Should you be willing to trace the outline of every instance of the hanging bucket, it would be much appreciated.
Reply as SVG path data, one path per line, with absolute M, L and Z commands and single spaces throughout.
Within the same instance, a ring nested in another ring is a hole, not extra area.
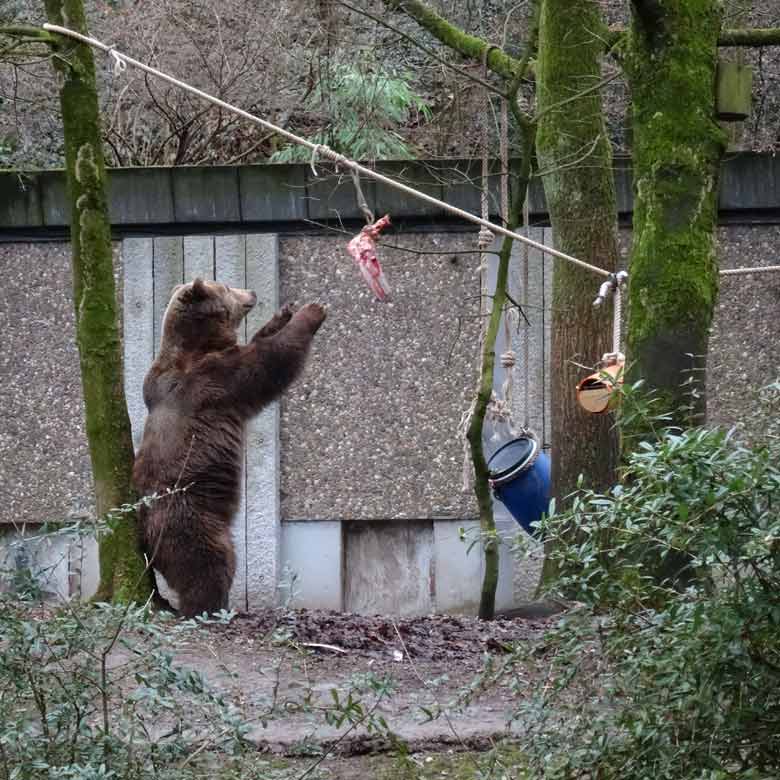
M 581 407 L 592 414 L 601 414 L 611 409 L 614 402 L 619 396 L 619 389 L 623 382 L 624 361 L 618 361 L 583 379 L 577 386 L 577 399 Z
M 533 526 L 548 512 L 550 497 L 550 460 L 548 455 L 540 450 L 538 441 L 533 436 L 522 436 L 506 443 L 491 456 L 488 462 L 489 478 L 495 497 L 504 504 L 512 515 L 525 531 L 533 536 L 539 530 Z

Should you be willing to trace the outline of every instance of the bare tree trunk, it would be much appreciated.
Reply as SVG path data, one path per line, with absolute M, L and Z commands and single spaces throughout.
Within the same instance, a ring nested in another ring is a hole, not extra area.
M 92 466 L 97 515 L 105 518 L 112 509 L 133 503 L 135 497 L 131 482 L 133 452 L 130 425 L 123 388 L 122 362 L 109 216 L 93 56 L 88 46 L 55 35 L 53 39 L 54 66 L 62 79 L 60 97 L 64 132 L 68 193 L 71 204 L 71 230 L 73 290 L 87 434 Z M 102 538 L 100 544 L 101 574 L 98 599 L 119 601 L 145 600 L 151 591 L 151 580 L 137 544 L 135 514 L 125 512 L 109 519 L 114 531 Z M 82 0 L 45 0 L 46 11 L 49 22 L 87 33 Z
M 537 150 L 556 248 L 609 271 L 614 271 L 617 263 L 617 214 L 610 145 L 605 130 L 600 93 L 603 25 L 598 4 L 592 0 L 542 0 L 537 68 L 538 129 Z M 611 415 L 588 415 L 576 402 L 575 387 L 583 372 L 574 363 L 591 365 L 611 349 L 611 307 L 593 308 L 592 302 L 603 278 L 558 259 L 554 262 L 551 377 L 552 429 L 552 493 L 559 501 L 575 490 L 579 476 L 583 474 L 587 486 L 602 490 L 614 482 L 618 448 Z

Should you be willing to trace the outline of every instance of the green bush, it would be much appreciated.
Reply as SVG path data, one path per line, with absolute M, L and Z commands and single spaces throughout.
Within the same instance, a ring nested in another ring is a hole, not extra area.
M 542 697 L 535 697 L 515 713 L 527 722 L 539 777 L 701 780 L 776 778 L 780 776 L 780 438 L 776 427 L 780 384 L 766 389 L 763 400 L 768 413 L 765 440 L 746 447 L 732 432 L 702 428 L 685 429 L 660 428 L 655 439 L 639 444 L 627 460 L 621 483 L 606 495 L 582 489 L 567 510 L 553 515 L 544 526 L 560 573 L 554 588 L 576 598 L 580 605 L 551 633 L 544 663 L 551 663 L 550 678 L 556 681 Z M 697 575 L 682 582 L 658 575 L 670 557 L 686 563 Z
M 326 78 L 322 78 L 304 104 L 307 109 L 318 113 L 325 119 L 325 127 L 309 138 L 312 143 L 327 145 L 335 151 L 358 160 L 407 159 L 412 157 L 412 151 L 398 132 L 398 128 L 417 114 L 426 119 L 430 118 L 430 111 L 423 99 L 410 89 L 406 78 L 401 74 L 392 73 L 379 63 L 365 56 L 356 62 L 338 62 L 330 68 Z M 308 161 L 312 155 L 308 149 L 295 145 L 290 145 L 272 156 L 271 162 Z
M 21 780 L 36 778 L 183 778 L 198 770 L 214 751 L 231 754 L 242 750 L 247 727 L 236 708 L 209 685 L 200 673 L 174 662 L 174 645 L 197 625 L 154 616 L 143 606 L 82 605 L 74 603 L 55 609 L 45 609 L 33 602 L 0 597 L 0 779 Z

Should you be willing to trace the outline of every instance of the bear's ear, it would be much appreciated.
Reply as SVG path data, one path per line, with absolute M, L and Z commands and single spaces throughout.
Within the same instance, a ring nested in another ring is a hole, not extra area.
M 192 283 L 191 290 L 191 300 L 196 301 L 203 300 L 208 297 L 208 290 L 203 280 L 199 277 L 196 277 Z

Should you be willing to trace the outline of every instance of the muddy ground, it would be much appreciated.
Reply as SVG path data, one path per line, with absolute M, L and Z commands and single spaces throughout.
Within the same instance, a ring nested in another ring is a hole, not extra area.
M 257 748 L 257 777 L 374 778 L 479 777 L 474 757 L 508 738 L 522 736 L 520 727 L 511 720 L 519 699 L 544 685 L 523 663 L 510 664 L 519 649 L 543 653 L 543 633 L 557 617 L 502 618 L 486 623 L 475 618 L 435 615 L 405 619 L 303 610 L 270 610 L 257 614 L 236 616 L 227 626 L 212 626 L 198 631 L 180 651 L 178 661 L 203 672 L 239 703 L 252 726 L 250 737 Z M 479 685 L 486 664 L 494 670 L 506 667 L 500 684 Z M 515 777 L 505 771 L 495 777 Z M 351 693 L 353 707 L 345 707 Z

